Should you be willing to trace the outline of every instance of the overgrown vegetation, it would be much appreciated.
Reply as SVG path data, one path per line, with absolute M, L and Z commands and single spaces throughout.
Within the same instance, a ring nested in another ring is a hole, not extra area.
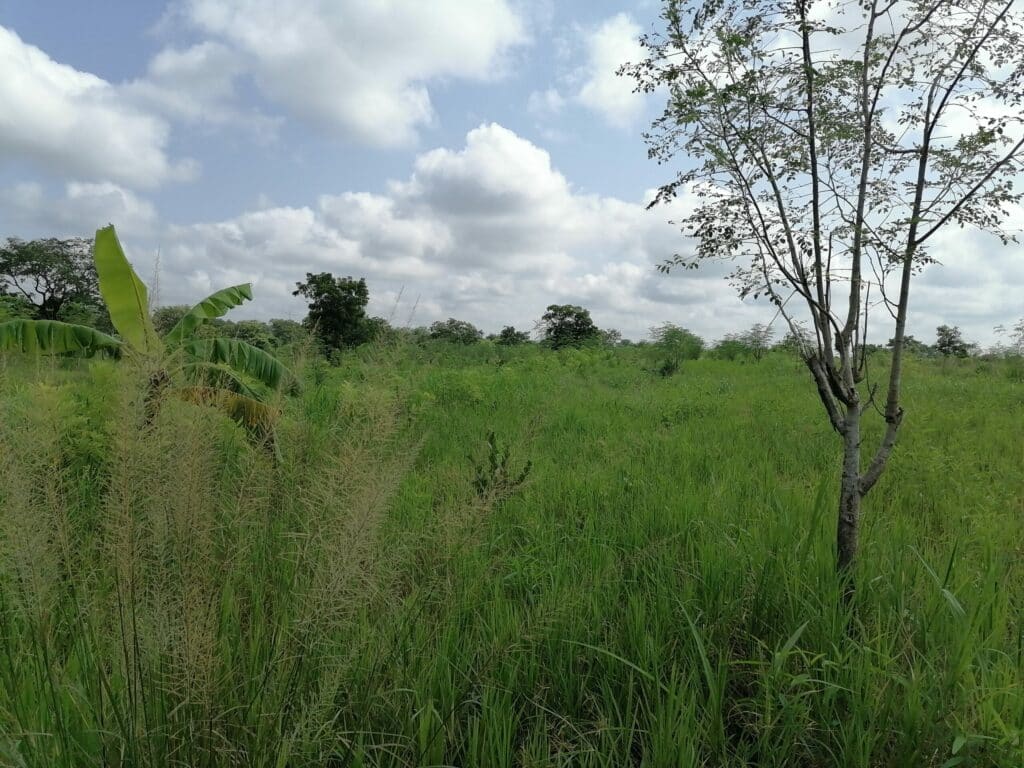
M 0 763 L 21 766 L 744 766 L 1012 766 L 1024 757 L 1024 662 L 1021 655 L 1024 457 L 1016 425 L 1024 421 L 1024 399 L 1006 361 L 915 360 L 907 399 L 915 414 L 894 465 L 868 503 L 860 591 L 844 606 L 833 562 L 830 492 L 837 482 L 834 441 L 809 406 L 817 396 L 790 354 L 770 353 L 757 365 L 710 359 L 686 360 L 685 376 L 666 379 L 648 374 L 645 347 L 550 350 L 483 343 L 361 347 L 332 366 L 307 365 L 303 393 L 283 401 L 278 433 L 282 459 L 277 463 L 216 410 L 170 398 L 147 423 L 144 373 L 128 361 L 4 358 L 0 374 L 0 702 Z

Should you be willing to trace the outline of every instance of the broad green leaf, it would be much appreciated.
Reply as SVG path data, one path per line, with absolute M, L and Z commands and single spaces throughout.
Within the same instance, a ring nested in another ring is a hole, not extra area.
M 273 425 L 279 414 L 278 410 L 255 399 L 223 389 L 213 387 L 195 386 L 175 389 L 174 394 L 182 400 L 196 404 L 212 406 L 221 410 L 232 419 L 250 429 L 269 430 Z
M 251 377 L 273 389 L 278 389 L 285 385 L 294 382 L 294 378 L 285 366 L 273 356 L 243 341 L 227 338 L 215 338 L 211 339 L 195 339 L 184 345 L 183 349 L 197 361 L 202 362 L 224 364 L 239 372 Z
M 222 364 L 205 362 L 191 362 L 182 367 L 190 381 L 200 385 L 221 388 L 259 400 L 260 394 L 236 372 L 226 365 Z
M 169 345 L 176 345 L 181 343 L 187 338 L 201 325 L 209 320 L 221 317 L 229 310 L 253 298 L 251 284 L 247 283 L 226 288 L 216 292 L 197 304 L 169 331 L 164 340 Z
M 94 258 L 99 280 L 99 288 L 107 307 L 112 323 L 119 334 L 129 346 L 145 354 L 154 354 L 162 349 L 162 345 L 154 329 L 150 318 L 146 286 L 138 277 L 126 258 L 113 226 L 111 225 L 96 231 L 94 250 Z
M 100 349 L 116 351 L 121 349 L 122 343 L 113 337 L 86 326 L 47 320 L 18 319 L 0 323 L 0 351 L 20 351 L 28 353 L 48 354 L 79 353 L 90 354 Z

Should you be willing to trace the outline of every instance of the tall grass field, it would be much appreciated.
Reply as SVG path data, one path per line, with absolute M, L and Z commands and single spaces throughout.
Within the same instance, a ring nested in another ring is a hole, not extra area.
M 889 469 L 867 500 L 855 598 L 843 601 L 834 555 L 839 441 L 830 430 L 807 372 L 795 358 L 774 352 L 760 362 L 689 360 L 673 376 L 659 376 L 637 348 L 548 351 L 481 344 L 359 349 L 335 365 L 307 362 L 301 395 L 282 397 L 274 450 L 211 409 L 167 398 L 154 416 L 145 403 L 145 373 L 124 362 L 10 359 L 0 362 L 0 765 L 42 768 L 101 766 L 390 766 L 569 767 L 868 766 L 1024 766 L 1024 376 L 1004 362 L 913 360 L 906 375 L 906 422 Z

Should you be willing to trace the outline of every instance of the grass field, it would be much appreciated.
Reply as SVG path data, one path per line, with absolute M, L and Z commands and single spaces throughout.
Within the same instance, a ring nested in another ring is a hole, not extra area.
M 139 382 L 127 366 L 98 361 L 78 370 L 51 363 L 5 363 L 0 378 L 0 766 L 851 766 L 1022 766 L 1024 757 L 1024 382 L 1002 363 L 913 361 L 906 376 L 907 421 L 890 468 L 867 500 L 856 602 L 844 607 L 834 573 L 834 532 L 839 442 L 830 431 L 805 369 L 780 352 L 756 364 L 698 359 L 663 379 L 637 349 L 548 352 L 479 346 L 359 350 L 335 368 L 311 362 L 302 395 L 282 403 L 279 464 L 233 425 L 207 409 L 169 401 L 147 425 Z

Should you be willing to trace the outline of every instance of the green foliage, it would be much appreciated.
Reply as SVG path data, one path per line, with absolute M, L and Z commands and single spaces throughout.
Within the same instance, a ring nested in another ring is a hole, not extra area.
M 19 296 L 9 295 L 0 295 L 0 322 L 16 319 L 30 319 L 35 316 L 34 307 L 24 298 Z
M 601 332 L 593 322 L 588 310 L 576 305 L 549 305 L 540 322 L 544 343 L 552 349 L 560 349 L 566 347 L 579 347 L 591 341 L 599 340 Z
M 495 340 L 499 345 L 506 346 L 516 346 L 522 344 L 528 343 L 530 339 L 529 333 L 517 330 L 512 326 L 504 326 L 497 336 Z
M 0 351 L 16 351 L 27 354 L 56 354 L 79 353 L 88 355 L 100 350 L 119 352 L 123 343 L 108 335 L 89 327 L 48 320 L 34 320 L 18 319 L 0 323 Z
M 964 341 L 961 331 L 958 327 L 952 327 L 945 325 L 940 325 L 936 330 L 937 339 L 935 345 L 935 349 L 941 356 L 950 357 L 966 358 L 969 354 L 971 345 Z
M 113 226 L 108 226 L 97 231 L 94 243 L 94 257 L 100 292 L 106 305 L 114 329 L 130 348 L 144 355 L 156 355 L 163 350 L 163 346 L 153 326 L 149 312 L 148 291 L 145 285 L 138 277 L 125 256 Z
M 484 460 L 474 462 L 474 474 L 473 487 L 479 499 L 491 502 L 503 499 L 513 494 L 526 480 L 532 468 L 532 462 L 526 461 L 520 469 L 513 469 L 510 465 L 511 451 L 509 447 L 502 447 L 493 431 L 487 434 L 487 454 Z
M 906 335 L 903 340 L 903 344 L 905 352 L 918 356 L 925 357 L 934 356 L 937 350 L 932 346 L 918 340 L 910 335 Z M 890 338 L 886 345 L 891 350 L 895 340 Z
M 306 297 L 310 308 L 303 324 L 317 336 L 327 350 L 339 350 L 364 343 L 369 337 L 369 329 L 365 310 L 369 300 L 368 288 L 364 279 L 334 277 L 329 273 L 307 273 L 305 282 L 299 282 L 293 295 Z
M 272 355 L 241 340 L 225 338 L 212 338 L 210 339 L 195 339 L 184 344 L 183 348 L 191 359 L 200 362 L 226 365 L 230 368 L 256 380 L 272 389 L 278 389 L 288 382 L 290 375 L 285 366 Z
M 697 335 L 685 328 L 667 322 L 651 329 L 651 336 L 653 341 L 662 351 L 669 352 L 680 359 L 685 360 L 694 360 L 699 358 L 704 346 L 703 340 Z
M 855 606 L 843 606 L 834 567 L 831 489 L 837 481 L 831 429 L 814 415 L 815 391 L 790 358 L 768 355 L 758 367 L 704 358 L 688 363 L 683 378 L 661 379 L 640 372 L 649 350 L 586 348 L 553 354 L 537 345 L 498 349 L 482 344 L 387 348 L 376 360 L 347 354 L 339 368 L 317 366 L 300 397 L 283 399 L 276 431 L 284 460 L 277 464 L 234 423 L 211 408 L 170 400 L 148 425 L 143 418 L 144 381 L 131 367 L 100 359 L 49 371 L 11 359 L 0 384 L 0 763 L 35 768 L 94 766 L 467 766 L 664 766 L 1002 768 L 1020 765 L 1024 694 L 1019 635 L 1024 517 L 1019 514 L 1020 434 L 1024 403 L 1003 359 L 983 371 L 914 358 L 906 408 L 916 416 L 902 436 L 897 468 L 865 502 L 864 558 Z M 499 494 L 519 477 L 529 457 L 527 481 Z
M 172 393 L 196 403 L 217 405 L 262 437 L 269 434 L 275 411 L 263 401 L 268 391 L 298 384 L 282 363 L 268 353 L 238 338 L 196 338 L 196 332 L 253 295 L 248 284 L 220 290 L 186 312 L 171 311 L 157 316 L 162 323 L 181 315 L 168 333 L 171 348 L 182 348 L 186 359 L 177 361 L 189 385 L 172 389 Z M 110 318 L 122 339 L 118 340 L 89 327 L 45 320 L 16 320 L 0 323 L 0 350 L 36 354 L 91 354 L 100 348 L 118 353 L 126 351 L 142 356 L 149 371 L 148 391 L 145 396 L 147 422 L 155 417 L 162 399 L 174 377 L 166 368 L 168 351 L 149 314 L 147 290 L 124 255 L 112 225 L 96 232 L 95 257 L 99 288 L 110 309 Z
M 761 361 L 771 348 L 771 344 L 774 333 L 770 327 L 760 324 L 756 324 L 744 332 L 727 334 L 715 344 L 711 351 L 714 357 L 724 360 L 737 360 L 745 358 Z
M 221 317 L 231 309 L 253 298 L 251 284 L 246 283 L 222 289 L 209 296 L 186 312 L 164 337 L 164 342 L 171 346 L 176 346 L 193 335 L 200 326 L 209 321 Z
M 669 322 L 666 322 L 658 326 L 651 328 L 651 338 L 659 352 L 677 361 L 694 360 L 699 358 L 705 346 L 703 339 L 687 329 Z
M 173 329 L 189 311 L 190 307 L 187 305 L 169 305 L 156 308 L 152 314 L 152 320 L 154 327 L 159 335 L 163 337 Z
M 51 238 L 28 241 L 10 238 L 0 248 L 0 293 L 16 295 L 33 308 L 30 316 L 38 319 L 72 321 L 64 312 L 66 303 L 75 302 L 81 307 L 88 306 L 101 315 L 99 324 L 105 330 L 109 325 L 108 319 L 103 315 L 96 270 L 91 255 L 91 241 L 83 238 L 61 239 Z
M 484 333 L 471 323 L 453 318 L 442 321 L 437 321 L 431 324 L 428 333 L 430 339 L 457 344 L 473 344 L 482 339 Z

